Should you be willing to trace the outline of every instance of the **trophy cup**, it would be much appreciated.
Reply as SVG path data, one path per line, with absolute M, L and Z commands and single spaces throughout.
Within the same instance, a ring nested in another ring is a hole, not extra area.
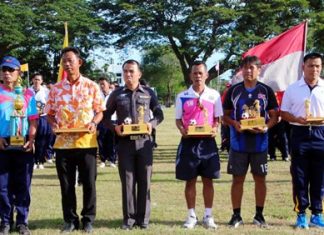
M 315 117 L 311 114 L 310 107 L 311 103 L 310 99 L 305 99 L 304 105 L 305 109 L 305 116 L 306 120 L 309 124 L 324 121 L 324 117 Z
M 190 120 L 190 123 L 189 123 L 187 135 L 190 136 L 198 136 L 202 137 L 207 136 L 211 136 L 212 134 L 212 128 L 210 124 L 208 122 L 208 112 L 206 108 L 205 109 L 203 105 L 199 105 L 200 109 L 203 111 L 204 115 L 204 123 L 203 125 L 199 125 L 195 124 L 197 123 L 195 119 Z
M 252 106 L 248 107 L 247 105 L 243 105 L 243 109 L 242 118 L 240 121 L 241 125 L 241 130 L 250 130 L 254 128 L 262 128 L 266 127 L 265 121 L 265 117 L 261 117 L 260 106 L 259 100 L 255 100 Z
M 21 85 L 22 80 L 19 76 L 18 78 L 14 89 L 16 96 L 16 97 L 13 103 L 14 109 L 12 114 L 10 117 L 10 133 L 9 144 L 6 148 L 6 150 L 15 150 L 24 151 L 23 147 L 26 141 L 25 137 L 27 133 L 26 134 L 27 127 L 26 129 L 27 123 L 27 118 L 23 110 L 24 103 L 24 99 L 22 95 L 23 91 L 23 87 Z
M 137 108 L 138 114 L 138 124 L 131 124 L 132 122 L 131 118 L 129 118 L 129 117 L 124 120 L 123 131 L 122 133 L 125 135 L 144 134 L 149 134 L 148 129 L 148 127 L 146 123 L 144 123 L 144 111 L 145 111 L 143 106 L 139 106 L 138 110 Z
M 83 121 L 89 119 L 87 116 L 86 112 L 82 111 L 84 110 L 79 110 L 78 112 L 74 112 L 70 110 L 67 106 L 65 106 L 60 110 L 61 114 L 61 124 L 59 128 L 54 130 L 55 134 L 66 133 L 88 133 L 89 129 L 85 127 L 84 126 Z M 79 127 L 74 127 L 76 126 L 81 126 Z

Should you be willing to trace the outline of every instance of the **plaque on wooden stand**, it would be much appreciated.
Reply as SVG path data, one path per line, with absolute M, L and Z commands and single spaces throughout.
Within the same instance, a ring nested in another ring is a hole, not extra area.
M 241 130 L 251 130 L 255 128 L 264 128 L 266 127 L 265 118 L 260 116 L 262 115 L 261 114 L 259 100 L 255 100 L 252 106 L 248 107 L 247 105 L 243 105 L 243 109 L 242 118 L 240 121 L 241 126 Z
M 203 111 L 204 115 L 204 124 L 202 125 L 197 125 L 197 123 L 195 119 L 190 120 L 189 127 L 188 125 L 187 135 L 189 136 L 206 137 L 211 136 L 213 135 L 211 126 L 208 122 L 208 113 L 207 109 L 202 106 L 204 105 L 199 105 L 200 109 Z
M 145 111 L 143 106 L 139 106 L 138 110 L 138 123 L 136 124 L 132 124 L 132 122 L 131 118 L 127 118 L 124 120 L 123 131 L 122 133 L 125 135 L 134 135 L 145 134 L 149 134 L 148 127 L 146 123 L 144 123 L 144 111 Z
M 306 120 L 309 124 L 313 124 L 322 123 L 320 122 L 324 121 L 324 117 L 315 117 L 311 114 L 310 109 L 310 107 L 311 103 L 309 99 L 306 99 L 304 104 L 305 106 L 305 116 Z
M 67 108 L 69 107 L 63 107 L 61 111 L 62 117 L 62 124 L 60 127 L 60 128 L 53 130 L 56 134 L 69 133 L 89 133 L 89 129 L 85 127 L 79 127 L 71 128 L 67 126 L 71 125 L 68 123 L 72 122 L 69 120 L 82 120 L 86 114 L 86 113 L 81 110 L 79 112 L 75 113 L 74 113 Z M 75 121 L 73 122 L 73 126 L 76 126 L 83 125 L 82 123 Z

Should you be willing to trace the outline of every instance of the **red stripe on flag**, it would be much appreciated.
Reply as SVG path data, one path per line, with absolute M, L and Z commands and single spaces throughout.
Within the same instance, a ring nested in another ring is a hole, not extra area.
M 300 24 L 271 39 L 271 40 L 267 41 L 252 48 L 243 54 L 243 58 L 249 55 L 255 55 L 259 57 L 263 64 L 267 64 L 272 62 L 285 56 L 297 51 L 304 51 L 306 32 L 305 28 L 306 22 Z

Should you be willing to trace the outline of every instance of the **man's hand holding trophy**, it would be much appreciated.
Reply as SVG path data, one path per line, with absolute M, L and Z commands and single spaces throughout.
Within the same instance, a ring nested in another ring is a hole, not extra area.
M 132 124 L 132 119 L 129 117 L 125 118 L 123 125 L 116 127 L 115 129 L 118 135 L 124 136 L 127 135 L 149 134 L 152 132 L 152 125 L 149 123 L 145 123 L 144 121 L 144 117 L 145 107 L 143 106 L 139 106 L 137 110 L 138 114 L 138 123 L 134 124 Z

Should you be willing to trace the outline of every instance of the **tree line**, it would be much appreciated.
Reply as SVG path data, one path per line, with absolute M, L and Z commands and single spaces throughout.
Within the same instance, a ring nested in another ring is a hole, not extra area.
M 176 86 L 188 86 L 190 82 L 188 70 L 193 61 L 200 59 L 205 61 L 217 52 L 222 53 L 224 57 L 221 62 L 220 72 L 237 68 L 242 53 L 251 47 L 275 36 L 307 19 L 309 20 L 309 26 L 307 42 L 307 51 L 324 51 L 324 0 L 256 0 L 252 1 L 236 0 L 165 0 L 161 1 L 141 0 L 59 0 L 2 0 L 0 4 L 0 57 L 9 54 L 16 56 L 23 62 L 28 62 L 31 71 L 37 71 L 43 73 L 47 81 L 55 81 L 57 76 L 60 52 L 62 48 L 64 33 L 63 23 L 68 21 L 69 40 L 70 44 L 79 48 L 86 63 L 82 72 L 90 77 L 94 75 L 94 61 L 89 56 L 94 49 L 105 48 L 112 46 L 120 50 L 130 45 L 136 47 L 144 52 L 143 60 L 151 85 L 163 84 L 163 88 L 170 91 Z M 210 79 L 216 78 L 216 72 L 214 67 L 209 70 Z

